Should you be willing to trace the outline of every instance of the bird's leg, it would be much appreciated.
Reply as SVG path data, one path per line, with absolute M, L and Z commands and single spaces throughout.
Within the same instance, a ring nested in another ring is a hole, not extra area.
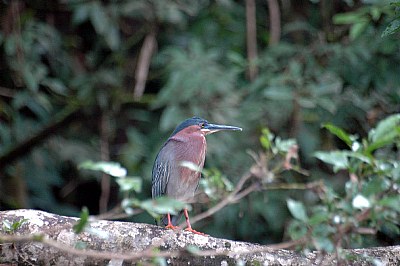
M 178 226 L 174 226 L 171 221 L 170 213 L 167 213 L 168 223 L 168 225 L 164 228 L 170 229 L 172 229 L 175 230 L 180 228 Z
M 189 217 L 187 209 L 184 209 L 184 213 L 187 225 L 187 227 L 188 228 L 184 229 L 195 234 L 204 235 L 202 236 L 207 236 L 206 234 L 199 232 L 193 229 L 192 229 L 189 219 Z

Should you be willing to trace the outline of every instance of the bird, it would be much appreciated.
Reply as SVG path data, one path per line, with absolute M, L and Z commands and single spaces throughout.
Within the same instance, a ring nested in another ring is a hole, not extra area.
M 195 116 L 185 120 L 178 125 L 161 148 L 156 157 L 152 170 L 152 199 L 162 196 L 166 196 L 186 203 L 192 202 L 199 183 L 206 156 L 207 144 L 205 136 L 219 131 L 226 130 L 242 131 L 242 128 L 234 126 L 222 125 L 209 123 L 207 120 Z M 175 215 L 168 213 L 161 218 L 161 222 L 167 229 L 180 229 L 177 225 L 183 214 L 184 214 L 187 226 L 186 230 L 196 234 L 205 235 L 193 229 L 189 219 L 188 210 L 185 208 Z M 195 167 L 189 167 L 188 165 Z

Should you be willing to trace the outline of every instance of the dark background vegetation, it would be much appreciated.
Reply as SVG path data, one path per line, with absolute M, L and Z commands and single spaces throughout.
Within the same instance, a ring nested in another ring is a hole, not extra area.
M 100 214 L 120 204 L 121 195 L 114 179 L 91 171 L 78 169 L 78 165 L 86 160 L 119 162 L 128 169 L 129 174 L 143 178 L 143 192 L 135 196 L 142 200 L 150 197 L 151 168 L 157 151 L 178 123 L 189 116 L 198 115 L 210 121 L 244 127 L 242 133 L 220 133 L 208 137 L 207 169 L 216 169 L 234 183 L 249 169 L 253 162 L 247 151 L 259 152 L 262 148 L 259 140 L 262 129 L 267 127 L 276 135 L 298 140 L 301 166 L 309 172 L 309 176 L 286 172 L 281 177 L 280 182 L 309 182 L 321 179 L 340 194 L 344 192 L 344 184 L 349 178 L 345 171 L 334 173 L 330 167 L 317 160 L 312 154 L 318 150 L 346 149 L 345 145 L 320 126 L 327 121 L 363 138 L 383 118 L 400 110 L 400 45 L 398 32 L 381 37 L 395 16 L 395 7 L 389 1 L 329 0 L 236 1 L 146 0 L 72 0 L 40 1 L 4 0 L 0 2 L 1 18 L 0 51 L 0 209 L 33 208 L 66 215 L 78 215 L 83 206 L 87 206 L 91 214 Z M 219 237 L 262 243 L 276 243 L 288 238 L 286 230 L 290 216 L 285 199 L 291 197 L 313 202 L 312 195 L 303 192 L 277 190 L 254 193 L 239 202 L 196 224 L 197 229 Z M 382 234 L 368 242 L 374 244 L 394 244 L 397 236 Z M 153 218 L 146 213 L 127 219 L 131 221 L 153 223 Z M 194 205 L 194 213 L 208 208 L 204 205 Z

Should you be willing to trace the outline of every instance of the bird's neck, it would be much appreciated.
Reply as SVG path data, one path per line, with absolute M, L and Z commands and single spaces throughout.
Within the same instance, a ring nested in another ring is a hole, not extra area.
M 177 145 L 177 149 L 179 149 L 178 153 L 182 160 L 188 160 L 202 167 L 204 163 L 207 146 L 206 140 L 204 134 L 195 134 L 181 134 L 178 136 L 174 136 L 170 138 L 170 140 L 179 142 L 182 145 Z
M 182 134 L 176 135 L 170 138 L 172 140 L 180 142 L 191 143 L 195 144 L 200 143 L 206 146 L 206 140 L 204 135 L 200 133 L 192 133 L 190 134 Z
M 175 146 L 176 150 L 175 158 L 178 162 L 182 162 L 186 161 L 194 164 L 198 166 L 200 172 L 202 170 L 204 165 L 206 152 L 207 148 L 206 141 L 204 135 L 190 134 L 180 134 L 179 136 L 175 136 L 170 139 L 177 142 Z M 200 177 L 200 173 L 189 168 L 185 167 L 181 167 L 181 176 L 185 177 L 185 180 L 189 182 L 186 178 L 197 182 Z

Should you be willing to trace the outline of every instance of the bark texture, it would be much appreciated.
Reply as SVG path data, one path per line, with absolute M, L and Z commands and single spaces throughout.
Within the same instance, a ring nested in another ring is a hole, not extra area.
M 67 217 L 35 210 L 15 210 L 0 212 L 0 264 L 35 265 L 133 265 L 140 262 L 144 264 L 157 262 L 152 258 L 156 254 L 165 257 L 168 265 L 235 265 L 242 262 L 248 265 L 337 265 L 336 259 L 331 255 L 326 255 L 316 252 L 310 253 L 306 256 L 292 251 L 280 249 L 276 250 L 255 244 L 216 238 L 209 236 L 195 235 L 189 232 L 168 230 L 154 225 L 100 220 L 90 222 L 90 229 L 86 232 L 75 234 L 72 228 L 79 218 Z M 353 260 L 345 263 L 347 265 L 375 265 L 380 262 L 384 265 L 400 265 L 400 246 L 378 248 L 347 250 L 348 254 L 352 255 Z M 10 230 L 4 225 L 20 221 L 26 219 L 16 230 Z

